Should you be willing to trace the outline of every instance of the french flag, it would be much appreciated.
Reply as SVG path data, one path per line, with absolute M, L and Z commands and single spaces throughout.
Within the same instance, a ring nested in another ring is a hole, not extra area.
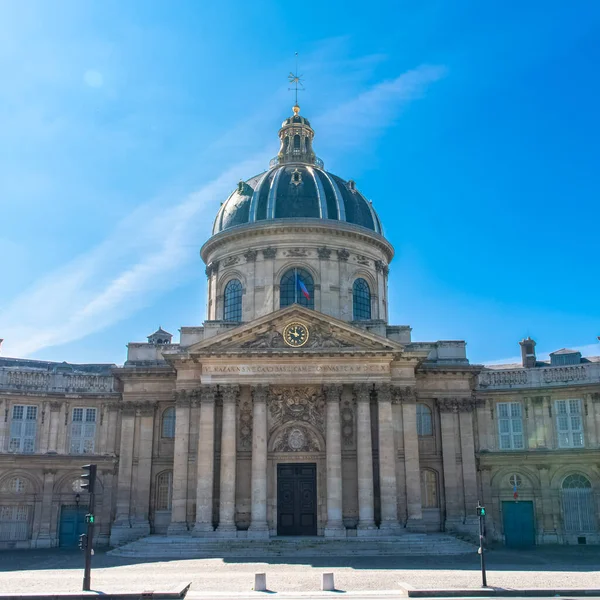
M 310 300 L 310 295 L 305 285 L 301 279 L 297 276 L 297 283 L 300 290 L 304 296 L 307 300 Z

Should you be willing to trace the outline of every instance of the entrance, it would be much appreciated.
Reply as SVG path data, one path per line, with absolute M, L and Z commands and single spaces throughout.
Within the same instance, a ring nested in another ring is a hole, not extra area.
M 506 546 L 513 548 L 525 548 L 533 546 L 535 541 L 533 501 L 521 501 L 517 502 L 505 501 L 502 502 L 503 522 Z
M 61 508 L 59 532 L 59 547 L 77 547 L 80 535 L 86 532 L 87 526 L 85 520 L 85 516 L 88 512 L 88 508 L 84 507 L 68 505 L 63 505 Z
M 277 471 L 277 534 L 283 536 L 313 536 L 317 534 L 316 464 L 294 464 L 279 464 Z

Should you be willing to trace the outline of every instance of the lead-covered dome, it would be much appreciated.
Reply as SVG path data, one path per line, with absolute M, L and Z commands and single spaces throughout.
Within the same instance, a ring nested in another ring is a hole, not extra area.
M 279 135 L 281 144 L 278 156 L 271 161 L 270 169 L 246 181 L 240 181 L 237 188 L 221 206 L 214 223 L 213 234 L 241 225 L 275 219 L 315 218 L 342 221 L 363 227 L 382 234 L 380 221 L 371 204 L 356 188 L 353 180 L 347 181 L 324 170 L 323 163 L 313 152 L 312 145 L 314 133 L 308 120 L 299 115 L 299 107 L 294 105 L 294 115 L 283 122 Z

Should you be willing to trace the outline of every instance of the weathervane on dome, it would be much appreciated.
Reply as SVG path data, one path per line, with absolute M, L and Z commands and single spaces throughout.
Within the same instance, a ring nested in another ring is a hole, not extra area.
M 298 75 L 298 52 L 295 53 L 296 59 L 296 73 L 291 72 L 288 76 L 289 83 L 295 86 L 287 89 L 290 91 L 295 91 L 295 104 L 293 108 L 293 111 L 296 116 L 300 110 L 298 103 L 298 91 L 304 91 L 304 87 L 302 81 L 302 75 Z

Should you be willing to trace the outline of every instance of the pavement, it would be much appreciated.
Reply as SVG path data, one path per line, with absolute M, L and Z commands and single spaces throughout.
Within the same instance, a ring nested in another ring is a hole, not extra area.
M 304 598 L 330 596 L 338 592 L 354 598 L 413 596 L 410 591 L 428 590 L 439 595 L 443 589 L 456 598 L 481 589 L 481 575 L 478 555 L 440 556 L 316 556 L 240 557 L 163 560 L 138 559 L 112 556 L 98 550 L 93 558 L 92 589 L 106 593 L 160 590 L 170 589 L 182 582 L 192 582 L 187 600 L 257 597 L 263 593 L 252 591 L 255 573 L 266 573 L 267 588 L 282 598 Z M 490 596 L 494 596 L 498 589 L 511 590 L 516 594 L 523 590 L 571 589 L 571 597 L 586 595 L 584 590 L 600 588 L 600 546 L 548 546 L 526 551 L 514 551 L 498 548 L 486 553 L 488 583 Z M 0 594 L 16 593 L 80 592 L 83 574 L 83 556 L 80 551 L 42 550 L 0 552 Z M 336 592 L 320 592 L 322 573 L 334 573 Z

